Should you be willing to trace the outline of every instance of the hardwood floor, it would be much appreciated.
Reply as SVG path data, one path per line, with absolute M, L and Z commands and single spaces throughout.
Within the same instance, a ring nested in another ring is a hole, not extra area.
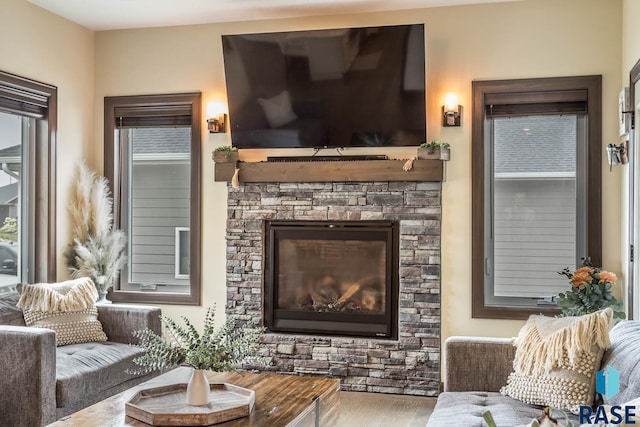
M 339 393 L 340 403 L 340 415 L 338 425 L 340 427 L 356 426 L 377 427 L 385 427 L 389 426 L 400 427 L 424 427 L 435 405 L 436 398 L 414 396 L 342 391 Z

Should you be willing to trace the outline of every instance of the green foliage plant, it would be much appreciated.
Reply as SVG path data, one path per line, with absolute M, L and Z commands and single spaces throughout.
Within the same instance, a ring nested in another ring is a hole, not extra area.
M 432 141 L 428 143 L 426 142 L 422 143 L 419 147 L 420 148 L 426 148 L 429 154 L 433 154 L 435 148 L 439 147 L 446 148 L 450 148 L 450 144 L 446 142 L 439 140 L 432 140 Z
M 567 268 L 557 273 L 567 277 L 571 283 L 571 289 L 564 293 L 558 294 L 559 302 L 562 312 L 561 316 L 578 316 L 595 312 L 610 307 L 614 310 L 613 319 L 625 319 L 625 313 L 621 310 L 622 306 L 622 302 L 617 300 L 611 293 L 612 285 L 616 282 L 617 278 L 615 274 L 593 266 L 589 257 L 583 259 L 582 267 L 572 272 Z
M 165 339 L 149 329 L 135 331 L 134 336 L 140 340 L 138 345 L 146 350 L 144 354 L 134 359 L 134 363 L 138 365 L 137 369 L 127 370 L 133 374 L 144 374 L 157 370 L 174 367 L 179 365 L 190 366 L 196 369 L 220 372 L 235 371 L 244 363 L 249 363 L 254 359 L 259 348 L 260 339 L 264 332 L 264 328 L 255 326 L 249 322 L 242 322 L 235 316 L 228 316 L 226 322 L 217 329 L 215 327 L 215 307 L 208 307 L 202 334 L 198 333 L 191 321 L 182 315 L 185 327 L 165 316 L 160 317 L 162 322 L 169 334 L 169 338 Z

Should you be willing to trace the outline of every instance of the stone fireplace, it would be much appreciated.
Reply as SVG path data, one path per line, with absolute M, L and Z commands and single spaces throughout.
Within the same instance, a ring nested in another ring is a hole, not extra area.
M 265 324 L 270 330 L 264 337 L 265 355 L 273 360 L 272 372 L 326 375 L 341 378 L 341 390 L 436 396 L 440 389 L 440 254 L 441 182 L 367 182 L 297 183 L 246 183 L 235 189 L 229 185 L 227 231 L 227 313 Z M 368 273 L 353 276 L 348 268 L 337 277 L 330 265 L 342 268 L 346 254 L 350 262 L 345 264 Z M 365 226 L 377 227 L 378 233 L 367 237 L 357 233 Z M 314 254 L 322 254 L 324 261 L 310 262 Z M 364 255 L 358 261 L 352 254 Z

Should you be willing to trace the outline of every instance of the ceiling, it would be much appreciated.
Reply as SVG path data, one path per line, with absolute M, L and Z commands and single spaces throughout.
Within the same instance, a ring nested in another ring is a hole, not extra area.
M 181 25 L 282 18 L 291 18 L 307 16 L 360 13 L 479 3 L 503 2 L 508 0 L 28 0 L 29 2 L 95 31 L 117 29 Z

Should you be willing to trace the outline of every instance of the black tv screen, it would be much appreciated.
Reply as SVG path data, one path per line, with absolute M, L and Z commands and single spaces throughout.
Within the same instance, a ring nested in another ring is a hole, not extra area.
M 232 144 L 239 148 L 344 147 L 381 146 L 414 146 L 426 141 L 424 24 L 232 35 L 222 35 L 223 50 Z

